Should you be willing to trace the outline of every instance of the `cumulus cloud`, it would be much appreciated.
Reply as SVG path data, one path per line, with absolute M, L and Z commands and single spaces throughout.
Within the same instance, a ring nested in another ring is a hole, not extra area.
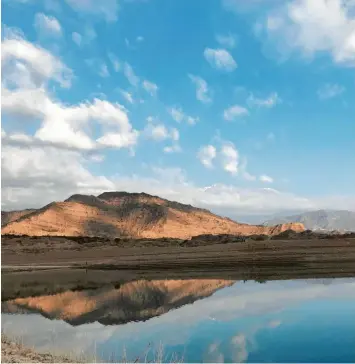
M 46 50 L 25 40 L 14 33 L 10 34 L 13 38 L 5 38 L 2 44 L 2 52 L 1 56 L 3 73 L 6 77 L 2 83 L 9 87 L 16 86 L 37 87 L 44 86 L 49 79 L 56 81 L 63 87 L 70 87 L 73 76 L 73 72 L 59 59 Z
M 58 36 L 62 35 L 62 30 L 61 26 L 59 22 L 56 18 L 52 16 L 48 16 L 42 13 L 36 13 L 35 18 L 34 25 L 38 33 L 43 36 Z
M 218 70 L 229 72 L 233 71 L 237 68 L 237 64 L 232 56 L 227 50 L 223 49 L 216 49 L 206 48 L 204 52 L 204 56 L 207 61 L 208 61 L 210 65 Z
M 99 0 L 101 1 L 93 0 L 66 0 L 67 3 L 76 11 L 85 15 L 89 15 L 96 16 L 100 18 L 104 18 L 108 22 L 113 22 L 117 20 L 118 10 L 119 8 L 117 0 Z
M 204 166 L 208 168 L 212 168 L 213 166 L 213 161 L 216 157 L 217 152 L 215 147 L 212 145 L 208 145 L 201 147 L 198 152 L 197 156 L 200 161 Z
M 230 34 L 225 35 L 221 34 L 216 35 L 216 39 L 219 44 L 224 47 L 232 49 L 233 48 L 236 46 L 237 40 L 235 35 L 228 33 Z
M 80 153 L 75 151 L 63 150 L 59 152 L 57 148 L 41 146 L 16 146 L 4 145 L 2 149 L 1 162 L 2 160 L 2 205 L 6 208 L 21 208 L 25 205 L 29 207 L 33 206 L 38 207 L 54 200 L 62 200 L 68 197 L 72 192 L 98 193 L 103 190 L 112 189 L 115 185 L 105 177 L 92 175 L 83 165 L 83 159 Z M 46 194 L 42 193 L 45 188 Z
M 232 173 L 230 174 L 235 175 L 238 173 L 239 159 L 239 153 L 234 144 L 230 142 L 227 142 L 222 145 L 221 152 L 222 161 L 223 169 L 227 172 Z
M 196 98 L 203 103 L 208 103 L 212 102 L 212 95 L 210 90 L 206 81 L 200 77 L 190 74 L 189 73 L 189 77 L 192 83 L 195 85 L 196 89 Z
M 345 90 L 346 89 L 342 86 L 338 84 L 325 83 L 327 84 L 324 84 L 318 89 L 317 94 L 319 98 L 319 99 L 324 100 L 328 99 L 333 98 L 342 94 Z
M 154 125 L 152 124 L 148 124 L 145 129 L 145 134 L 150 138 L 158 141 L 167 139 L 169 137 L 169 133 L 168 130 L 164 124 L 158 124 Z
M 253 93 L 250 94 L 247 100 L 247 102 L 250 107 L 254 106 L 259 107 L 271 108 L 282 102 L 281 98 L 279 97 L 278 93 L 274 92 L 265 98 L 259 98 L 255 97 Z
M 148 92 L 151 96 L 155 96 L 158 90 L 158 86 L 154 83 L 146 80 L 144 80 L 142 84 L 142 85 L 146 92 Z
M 178 142 L 180 138 L 180 134 L 177 128 L 169 128 L 158 120 L 152 117 L 147 118 L 148 123 L 144 129 L 143 134 L 146 138 L 151 139 L 156 141 L 160 141 L 171 140 L 172 144 L 164 147 L 163 150 L 165 153 L 169 153 L 180 152 L 181 148 Z
M 248 172 L 247 167 L 247 160 L 245 156 L 241 156 L 239 152 L 233 143 L 229 141 L 224 140 L 220 140 L 220 145 L 217 147 L 213 145 L 206 145 L 200 147 L 197 153 L 197 157 L 200 162 L 207 168 L 211 168 L 215 166 L 218 166 L 224 170 L 234 176 L 240 175 L 244 179 L 248 181 L 254 181 L 258 178 Z
M 168 110 L 172 118 L 176 121 L 180 123 L 183 119 L 184 119 L 185 115 L 181 108 L 173 107 L 172 107 Z
M 104 147 L 129 148 L 136 144 L 138 136 L 138 131 L 134 130 L 128 119 L 127 112 L 122 105 L 95 98 L 92 102 L 87 101 L 74 105 L 65 105 L 51 97 L 47 89 L 49 82 L 55 82 L 64 87 L 69 87 L 73 72 L 65 66 L 60 60 L 44 49 L 34 45 L 17 36 L 11 39 L 7 38 L 2 43 L 2 67 L 5 71 L 2 83 L 2 109 L 4 114 L 13 118 L 21 117 L 28 120 L 35 119 L 36 123 L 40 122 L 39 128 L 29 138 L 34 145 L 40 143 L 51 143 L 58 146 L 83 150 L 87 150 Z M 86 131 L 95 125 L 100 127 L 102 134 L 94 140 Z M 28 144 L 29 140 L 21 140 Z
M 199 120 L 199 118 L 197 117 L 187 116 L 186 120 L 188 124 L 193 125 L 195 125 Z
M 355 4 L 353 1 L 333 0 L 292 0 L 270 12 L 262 25 L 258 26 L 262 34 L 266 34 L 271 45 L 275 46 L 278 53 L 283 57 L 288 57 L 293 54 L 301 54 L 307 58 L 311 58 L 318 54 L 327 53 L 331 56 L 334 62 L 340 64 L 355 66 Z
M 239 105 L 234 105 L 224 110 L 223 115 L 224 119 L 228 121 L 232 121 L 235 120 L 240 117 L 247 116 L 249 113 L 247 109 L 246 108 Z

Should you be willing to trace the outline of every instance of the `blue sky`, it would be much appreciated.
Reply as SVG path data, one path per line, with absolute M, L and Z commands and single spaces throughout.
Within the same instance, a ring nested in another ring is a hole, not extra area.
M 121 0 L 95 1 L 91 0 L 41 1 L 22 0 L 3 2 L 2 25 L 2 154 L 3 208 L 37 207 L 54 200 L 61 200 L 76 192 L 97 194 L 105 190 L 145 191 L 200 206 L 231 216 L 323 208 L 355 209 L 355 142 L 355 88 L 354 77 L 355 55 L 355 30 L 354 3 L 337 0 L 242 1 L 238 0 L 199 1 Z

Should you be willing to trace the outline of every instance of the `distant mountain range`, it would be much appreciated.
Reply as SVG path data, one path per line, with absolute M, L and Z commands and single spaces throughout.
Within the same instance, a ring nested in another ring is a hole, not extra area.
M 286 230 L 293 230 L 297 232 L 304 231 L 304 225 L 297 223 L 290 223 L 272 226 L 241 224 L 230 219 L 216 215 L 207 210 L 171 201 L 144 193 L 106 192 L 98 196 L 74 195 L 63 202 L 53 202 L 37 210 L 31 210 L 2 213 L 2 219 L 7 222 L 2 227 L 2 234 L 8 234 L 38 236 L 44 235 L 69 236 L 96 236 L 142 238 L 161 238 L 165 237 L 187 239 L 197 235 L 210 234 L 257 235 L 263 234 L 268 235 L 276 235 Z
M 347 231 L 351 232 L 355 232 L 355 212 L 351 211 L 343 210 L 319 210 L 317 211 L 313 211 L 282 217 L 276 217 L 268 220 L 264 222 L 264 226 L 271 226 L 277 224 L 283 224 L 291 222 L 297 222 L 301 223 L 308 229 L 315 231 L 331 231 L 336 230 L 340 232 L 344 232 Z

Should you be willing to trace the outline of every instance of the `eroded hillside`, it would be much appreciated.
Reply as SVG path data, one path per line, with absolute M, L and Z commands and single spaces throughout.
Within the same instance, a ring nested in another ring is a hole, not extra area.
M 303 225 L 299 223 L 291 223 L 269 226 L 240 224 L 227 218 L 218 216 L 204 209 L 196 208 L 192 206 L 170 201 L 143 193 L 107 192 L 98 196 L 74 195 L 63 202 L 55 202 L 7 224 L 2 229 L 2 234 L 24 234 L 34 236 L 48 235 L 67 236 L 91 236 L 156 238 L 167 237 L 188 239 L 193 236 L 205 234 L 268 235 L 275 235 L 286 230 L 293 230 L 297 232 L 305 231 Z

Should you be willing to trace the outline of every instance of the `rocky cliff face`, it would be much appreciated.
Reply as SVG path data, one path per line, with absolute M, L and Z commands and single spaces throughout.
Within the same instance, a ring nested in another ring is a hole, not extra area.
M 275 235 L 287 230 L 293 230 L 299 233 L 305 229 L 301 223 L 295 224 L 291 223 L 269 226 L 240 224 L 227 218 L 220 217 L 204 209 L 196 208 L 192 206 L 170 201 L 143 193 L 107 192 L 98 196 L 74 195 L 63 202 L 55 202 L 5 225 L 2 229 L 2 234 L 22 234 L 36 236 L 46 235 L 69 236 L 96 236 L 119 237 L 125 236 L 135 238 L 159 238 L 166 237 L 188 239 L 195 235 L 212 234 L 257 235 L 263 234 L 268 235 Z

